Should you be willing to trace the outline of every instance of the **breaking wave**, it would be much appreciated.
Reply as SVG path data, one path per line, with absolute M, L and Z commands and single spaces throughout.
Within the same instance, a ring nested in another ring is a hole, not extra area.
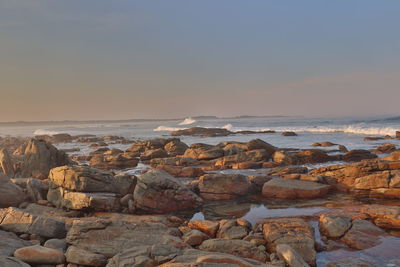
M 157 132 L 164 131 L 174 131 L 187 129 L 188 128 L 176 127 L 172 127 L 162 126 L 158 126 L 158 127 L 153 130 L 153 131 Z
M 59 134 L 59 132 L 55 131 L 48 130 L 44 129 L 39 129 L 35 130 L 33 134 L 36 135 L 52 135 Z
M 179 125 L 190 125 L 196 122 L 197 121 L 193 119 L 189 117 L 190 118 L 187 118 L 183 121 L 178 124 Z

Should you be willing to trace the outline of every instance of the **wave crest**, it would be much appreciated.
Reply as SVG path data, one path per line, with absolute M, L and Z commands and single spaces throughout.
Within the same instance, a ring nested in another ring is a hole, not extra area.
M 195 120 L 190 117 L 189 118 L 185 118 L 184 121 L 180 122 L 178 125 L 190 125 L 196 122 L 196 120 Z
M 36 135 L 52 135 L 59 134 L 59 132 L 55 131 L 48 130 L 44 129 L 39 129 L 35 130 L 33 134 Z

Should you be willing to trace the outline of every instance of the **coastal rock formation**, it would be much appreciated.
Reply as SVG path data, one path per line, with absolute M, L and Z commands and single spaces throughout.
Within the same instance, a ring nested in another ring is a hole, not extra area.
M 381 229 L 368 221 L 358 219 L 353 221 L 352 226 L 343 237 L 341 240 L 345 243 L 351 248 L 360 250 L 365 249 L 376 246 L 377 244 L 381 243 L 380 237 L 386 233 Z
M 252 185 L 250 181 L 246 176 L 238 174 L 207 174 L 200 177 L 198 185 L 199 191 L 202 198 L 210 200 L 214 200 L 231 199 L 235 198 L 249 194 L 252 188 Z
M 324 215 L 321 215 L 319 219 L 319 225 L 321 233 L 329 238 L 339 238 L 343 236 L 350 228 L 352 225 L 352 219 L 349 217 L 345 215 L 339 214 L 328 214 Z
M 188 209 L 192 209 L 198 207 L 202 202 L 201 198 L 191 191 L 177 179 L 165 172 L 160 170 L 151 170 L 138 177 L 138 181 L 134 193 L 134 198 L 135 206 L 140 209 L 156 213 L 165 213 Z
M 332 156 L 328 155 L 325 151 L 317 149 L 309 149 L 311 150 L 306 150 L 298 152 L 277 151 L 273 154 L 272 158 L 274 162 L 281 164 L 292 165 L 298 165 L 310 163 L 321 163 L 338 159 L 337 156 Z
M 308 181 L 294 180 L 290 179 L 274 178 L 264 184 L 262 191 L 262 195 L 266 197 L 275 198 L 291 199 L 302 198 L 315 198 L 320 197 L 328 193 L 332 186 Z
M 210 128 L 196 127 L 192 127 L 192 128 L 174 131 L 170 133 L 173 136 L 192 136 L 209 137 L 226 136 L 234 134 L 234 133 L 226 129 L 220 128 Z
M 360 149 L 358 150 L 351 150 L 347 152 L 347 153 L 343 155 L 342 159 L 345 161 L 351 162 L 356 161 L 360 161 L 366 159 L 370 159 L 377 158 L 377 156 L 369 151 L 368 150 L 364 150 Z
M 190 148 L 186 144 L 182 142 L 178 139 L 173 139 L 164 146 L 164 150 L 167 151 L 170 156 L 172 156 L 183 155 L 188 148 Z
M 10 181 L 10 179 L 2 174 L 0 174 L 0 208 L 4 208 L 12 206 L 17 206 L 26 200 L 27 196 L 20 187 Z
M 32 264 L 45 264 L 54 265 L 61 264 L 65 262 L 65 257 L 63 252 L 59 250 L 45 247 L 37 245 L 21 248 L 15 251 L 14 254 L 15 257 L 25 262 Z
M 0 152 L 0 166 L 2 169 L 4 175 L 10 177 L 14 177 L 15 173 L 14 171 L 14 167 L 12 161 L 8 152 L 7 149 L 1 149 Z
M 0 230 L 0 256 L 12 256 L 17 249 L 28 246 L 33 245 L 31 241 L 24 240 L 20 238 L 15 234 L 11 232 L 8 232 Z M 1 267 L 1 262 L 0 265 Z
M 314 237 L 314 233 L 312 228 L 305 220 L 298 218 L 280 218 L 276 219 L 266 219 L 258 223 L 263 225 L 263 231 L 264 237 L 267 241 L 267 247 L 270 252 L 276 252 L 277 246 L 281 244 L 285 244 L 290 246 L 298 253 L 302 256 L 302 257 L 309 265 L 314 266 L 316 265 L 316 255 Z
M 224 156 L 224 150 L 221 148 L 217 146 L 208 145 L 206 144 L 198 143 L 196 144 L 192 144 L 185 152 L 183 156 L 199 160 L 209 160 L 219 158 Z
M 127 153 L 123 153 L 123 152 L 116 154 L 106 153 L 110 151 L 108 151 L 102 154 L 97 154 L 92 157 L 91 158 L 89 162 L 90 166 L 94 168 L 97 168 L 103 170 L 112 170 L 121 169 L 132 168 L 137 166 L 139 161 L 136 157 L 132 157 Z
M 70 162 L 67 155 L 64 152 L 60 151 L 50 143 L 40 140 L 35 139 L 31 139 L 27 145 L 26 149 L 24 153 L 24 157 L 23 161 L 21 165 L 21 171 L 20 175 L 23 177 L 46 178 L 48 176 L 50 169 L 59 166 L 68 165 Z
M 14 257 L 9 257 L 0 255 L 0 266 L 11 267 L 30 267 L 30 265 Z

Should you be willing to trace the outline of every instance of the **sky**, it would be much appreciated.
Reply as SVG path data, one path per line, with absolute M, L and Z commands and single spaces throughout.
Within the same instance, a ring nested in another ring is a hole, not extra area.
M 345 116 L 399 114 L 400 86 L 400 1 L 340 0 L 331 1 L 311 0 L 298 1 L 266 0 L 112 0 L 0 0 L 0 121 L 72 120 L 154 118 L 170 118 L 206 115 L 226 116 L 251 115 Z

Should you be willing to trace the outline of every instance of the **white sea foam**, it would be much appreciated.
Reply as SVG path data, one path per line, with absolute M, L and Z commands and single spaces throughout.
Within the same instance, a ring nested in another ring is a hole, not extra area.
M 190 118 L 187 118 L 183 121 L 178 124 L 179 125 L 190 125 L 196 122 L 197 121 L 193 119 L 189 117 Z
M 55 131 L 48 130 L 44 129 L 39 129 L 35 130 L 33 134 L 36 135 L 52 135 L 59 134 L 59 132 Z
M 187 129 L 188 128 L 176 127 L 171 127 L 163 126 L 159 126 L 156 128 L 152 130 L 156 132 L 165 131 L 174 131 Z

